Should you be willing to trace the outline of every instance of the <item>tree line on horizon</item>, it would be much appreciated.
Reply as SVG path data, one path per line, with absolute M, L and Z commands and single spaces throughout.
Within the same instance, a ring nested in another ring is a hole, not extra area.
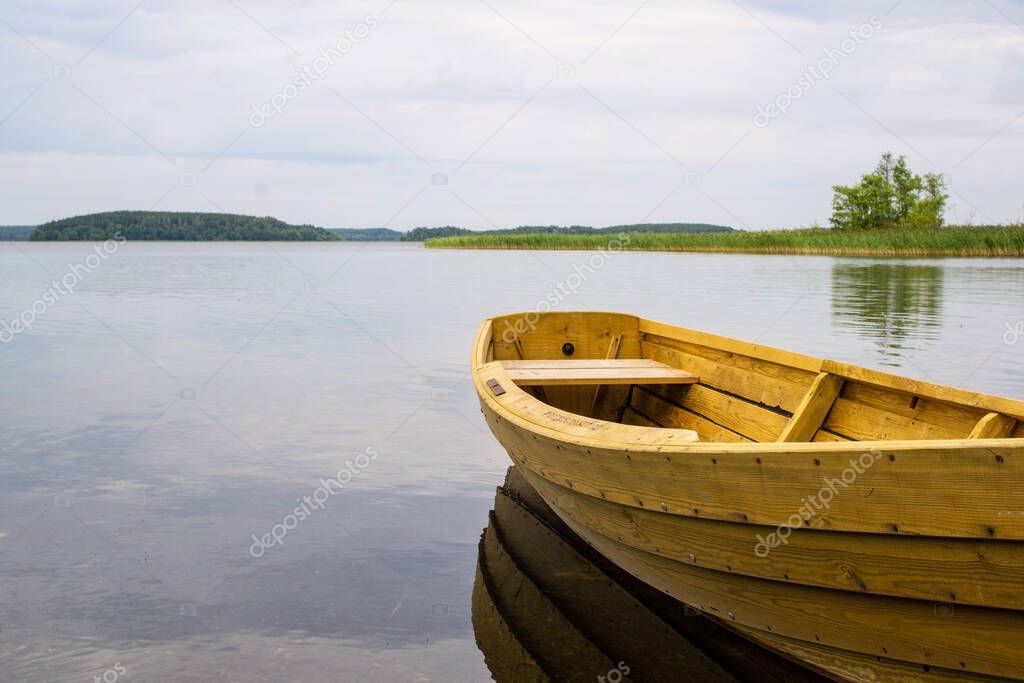
M 68 240 L 101 241 L 119 236 L 129 240 L 246 241 L 396 241 L 419 242 L 443 237 L 521 235 L 595 235 L 620 233 L 709 233 L 736 232 L 731 227 L 702 223 L 644 223 L 597 228 L 581 225 L 525 225 L 512 228 L 477 231 L 451 225 L 436 227 L 420 226 L 404 232 L 385 227 L 327 229 L 308 224 L 292 225 L 275 218 L 220 213 L 148 211 L 112 211 L 54 220 L 39 226 L 0 226 L 0 240 L 64 241 Z M 947 198 L 945 178 L 938 174 L 915 175 L 909 168 L 905 157 L 885 152 L 873 172 L 862 176 L 859 183 L 850 186 L 833 185 L 831 227 L 838 230 L 915 229 L 937 229 L 942 227 Z
M 469 235 L 484 236 L 526 234 L 580 235 L 599 234 L 613 234 L 621 232 L 688 233 L 729 232 L 735 231 L 732 227 L 700 223 L 643 223 L 596 228 L 589 226 L 578 225 L 562 226 L 555 225 L 539 226 L 519 226 L 515 228 L 484 230 L 474 230 L 453 226 L 447 226 L 431 228 L 425 227 L 418 227 L 402 234 L 402 241 L 424 241 L 437 238 Z
M 596 228 L 581 225 L 561 226 L 520 226 L 515 228 L 478 231 L 454 226 L 420 227 L 404 232 L 386 228 L 346 228 L 326 229 L 310 225 L 292 225 L 271 217 L 260 217 L 218 213 L 138 211 L 116 211 L 84 215 L 52 221 L 39 226 L 14 227 L 0 231 L 0 239 L 7 233 L 10 239 L 28 239 L 36 241 L 101 241 L 121 236 L 128 240 L 197 241 L 227 241 L 240 240 L 263 241 L 396 241 L 419 242 L 440 237 L 465 235 L 538 234 L 582 235 L 627 232 L 655 232 L 659 233 L 692 232 L 696 233 L 733 231 L 730 227 L 696 223 L 637 224 Z

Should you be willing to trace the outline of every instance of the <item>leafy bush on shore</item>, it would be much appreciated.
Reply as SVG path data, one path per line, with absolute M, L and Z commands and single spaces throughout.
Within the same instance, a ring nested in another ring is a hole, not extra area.
M 833 228 L 844 230 L 899 229 L 934 229 L 942 227 L 947 196 L 945 179 L 938 174 L 928 173 L 923 176 L 913 174 L 907 165 L 905 156 L 896 157 L 889 151 L 882 155 L 875 171 L 863 176 L 858 184 L 853 186 L 834 185 L 832 223 Z

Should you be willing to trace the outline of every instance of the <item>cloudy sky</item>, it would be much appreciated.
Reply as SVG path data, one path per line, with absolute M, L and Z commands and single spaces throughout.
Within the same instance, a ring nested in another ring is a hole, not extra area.
M 1018 0 L 837 2 L 747 0 L 604 2 L 465 0 L 347 2 L 231 0 L 6 0 L 0 14 L 0 224 L 32 224 L 69 215 L 115 209 L 210 210 L 265 215 L 330 227 L 456 225 L 477 228 L 520 225 L 698 221 L 758 229 L 828 222 L 832 184 L 855 181 L 887 149 L 905 155 L 916 171 L 946 173 L 951 181 L 950 221 L 981 223 L 1021 220 L 1024 198 L 1024 4 Z

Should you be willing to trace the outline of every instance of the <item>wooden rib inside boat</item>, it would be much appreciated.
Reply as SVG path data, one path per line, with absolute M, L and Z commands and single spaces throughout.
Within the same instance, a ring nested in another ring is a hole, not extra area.
M 823 670 L 838 680 L 1024 680 L 1024 402 L 976 393 L 619 314 L 574 312 L 501 316 L 482 324 L 473 351 L 473 378 L 487 423 L 526 479 L 565 524 L 612 562 L 660 591 L 716 617 L 744 636 Z

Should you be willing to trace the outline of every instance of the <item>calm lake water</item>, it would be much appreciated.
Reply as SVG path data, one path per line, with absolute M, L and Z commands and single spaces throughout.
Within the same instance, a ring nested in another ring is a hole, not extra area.
M 489 315 L 534 308 L 552 292 L 571 291 L 555 308 L 624 311 L 655 319 L 991 393 L 1024 397 L 1024 260 L 872 260 L 817 257 L 621 253 L 593 273 L 573 267 L 588 263 L 593 253 L 432 251 L 406 244 L 221 244 L 126 243 L 79 279 L 74 295 L 43 298 L 50 283 L 95 252 L 90 244 L 0 243 L 0 321 L 9 322 L 37 303 L 35 323 L 0 349 L 0 679 L 23 681 L 88 681 L 107 672 L 108 679 L 196 681 L 330 680 L 477 681 L 490 679 L 469 618 L 479 538 L 509 461 L 479 415 L 468 372 L 470 345 L 478 323 Z

